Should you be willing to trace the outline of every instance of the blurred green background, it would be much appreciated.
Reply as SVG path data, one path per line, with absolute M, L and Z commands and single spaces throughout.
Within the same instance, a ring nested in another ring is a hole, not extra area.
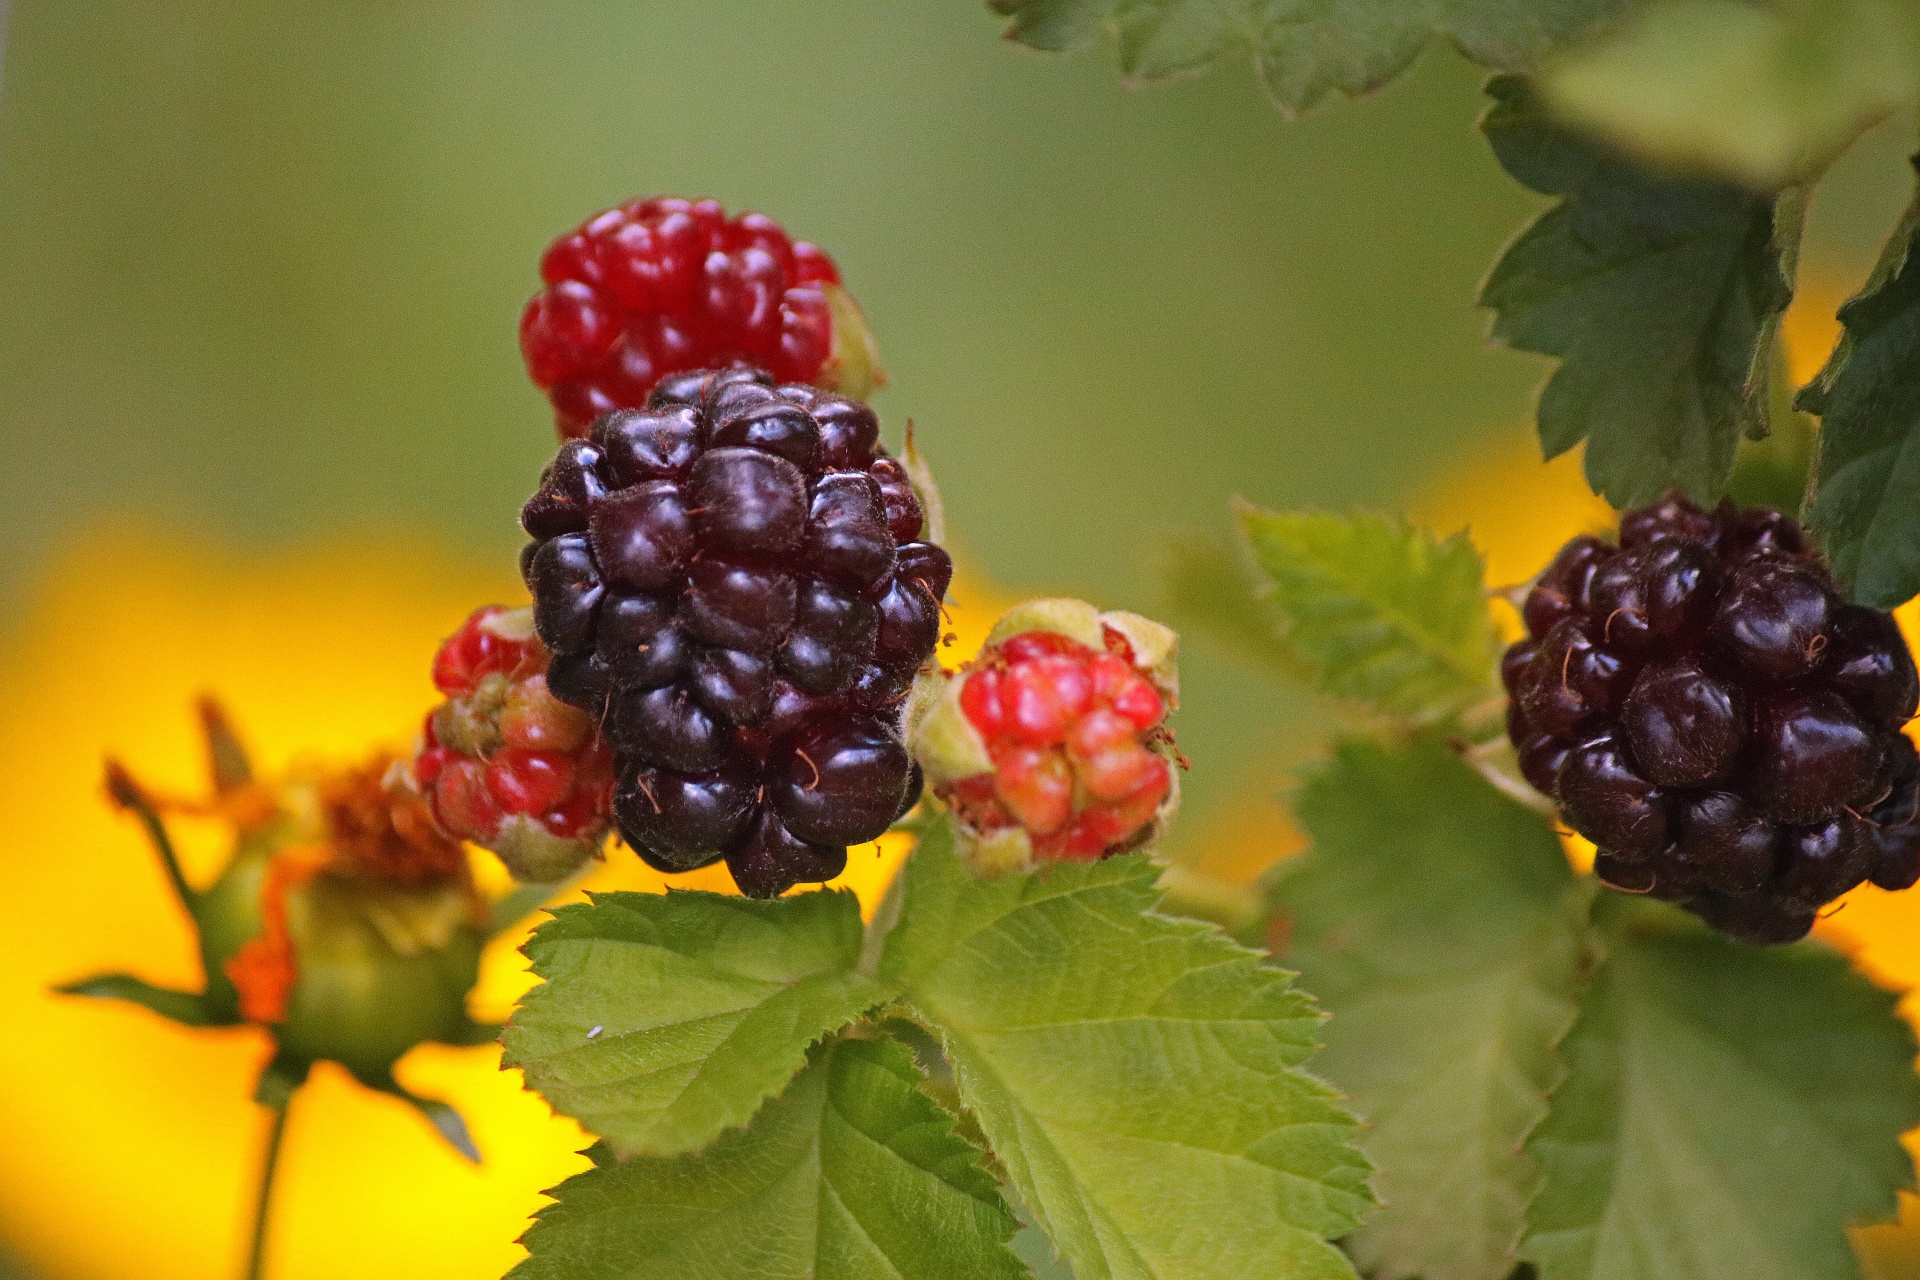
M 372 528 L 402 557 L 425 542 L 508 563 L 520 540 L 513 518 L 552 443 L 545 407 L 520 368 L 514 325 L 545 242 L 588 213 L 637 192 L 704 193 L 770 214 L 833 251 L 879 336 L 892 384 L 876 401 L 891 430 L 917 422 L 946 491 L 959 555 L 1012 592 L 1067 591 L 1119 606 L 1155 606 L 1154 560 L 1169 529 L 1222 526 L 1230 494 L 1276 505 L 1390 503 L 1480 438 L 1518 428 L 1539 367 L 1483 347 L 1472 283 L 1530 207 L 1471 130 L 1479 75 L 1451 55 L 1433 56 L 1389 94 L 1289 127 L 1243 73 L 1130 94 L 1104 58 L 1053 61 L 1006 45 L 984 5 L 859 3 L 212 3 L 24 0 L 12 15 L 0 124 L 0 548 L 9 587 L 88 522 L 142 518 L 260 548 Z M 1196 648 L 1180 727 L 1196 814 L 1211 810 L 1295 703 Z
M 1502 176 L 1472 126 L 1482 73 L 1438 47 L 1388 91 L 1288 125 L 1242 71 L 1136 94 L 1122 89 L 1108 56 L 1055 61 L 1009 47 L 977 0 L 650 3 L 645 0 L 336 0 L 329 4 L 227 0 L 16 0 L 8 14 L 0 95 L 0 638 L 23 623 L 22 594 L 71 540 L 102 525 L 160 528 L 261 551 L 374 533 L 399 557 L 442 554 L 509 565 L 520 540 L 513 517 L 553 444 L 547 407 L 522 373 L 514 331 L 543 244 L 590 212 L 640 192 L 703 194 L 766 213 L 833 252 L 876 331 L 893 384 L 875 399 L 893 437 L 913 418 L 943 483 L 959 559 L 1009 592 L 1064 591 L 1150 612 L 1159 606 L 1154 567 L 1170 532 L 1225 527 L 1225 501 L 1390 508 L 1504 443 L 1520 448 L 1543 363 L 1487 348 L 1471 290 L 1501 244 L 1539 203 Z M 1179 739 L 1191 760 L 1187 833 L 1280 781 L 1307 704 L 1199 642 L 1190 648 Z M 1816 212 L 1808 269 L 1845 279 L 1862 271 L 1906 191 L 1898 138 L 1888 133 L 1844 169 Z

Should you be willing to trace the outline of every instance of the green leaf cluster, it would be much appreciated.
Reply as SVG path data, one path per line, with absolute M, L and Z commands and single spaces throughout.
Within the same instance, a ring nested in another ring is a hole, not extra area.
M 1920 264 L 1912 251 L 1920 231 L 1920 198 L 1918 194 L 1862 292 L 1840 308 L 1844 337 L 1830 361 L 1797 402 L 1821 417 L 1817 463 L 1819 485 L 1807 513 L 1823 540 L 1837 578 L 1857 602 L 1889 609 L 1920 593 Z
M 1514 347 L 1562 358 L 1539 398 L 1539 427 L 1543 452 L 1551 458 L 1585 442 L 1585 474 L 1595 491 L 1620 508 L 1642 505 L 1674 487 L 1709 503 L 1727 490 L 1740 437 L 1768 434 L 1776 326 L 1788 303 L 1798 225 L 1797 207 L 1719 179 L 1650 172 L 1571 131 L 1550 114 L 1530 80 L 1499 76 L 1487 88 L 1495 103 L 1481 123 L 1498 159 L 1512 177 L 1541 194 L 1563 197 L 1509 245 L 1481 289 L 1481 302 L 1495 311 L 1493 337 Z
M 1764 6 L 1736 0 L 1671 0 L 1650 6 L 1608 37 L 1552 63 L 1544 75 L 1545 96 L 1563 118 L 1655 163 L 1716 173 L 1761 191 L 1774 191 L 1818 175 L 1861 131 L 1912 103 L 1920 89 L 1920 29 L 1911 6 L 1892 0 L 1785 0 Z
M 526 946 L 539 978 L 504 1035 L 507 1057 L 552 1104 L 606 1138 L 597 1167 L 562 1184 L 525 1239 L 531 1255 L 516 1276 L 851 1277 L 1029 1274 L 1007 1245 L 1018 1224 L 1006 1201 L 1018 1202 L 1081 1279 L 1200 1280 L 1262 1274 L 1351 1277 L 1348 1260 L 1327 1241 L 1351 1230 L 1371 1203 L 1367 1165 L 1353 1145 L 1355 1125 L 1332 1090 L 1301 1069 L 1315 1049 L 1320 1013 L 1290 979 L 1210 926 L 1155 914 L 1157 868 L 1140 855 L 983 882 L 962 865 L 945 821 L 929 824 L 874 927 L 863 933 L 852 895 L 825 890 L 764 902 L 693 892 L 607 894 L 555 913 Z M 909 1038 L 925 1059 L 892 1037 L 903 1023 L 925 1029 Z
M 1621 0 L 1365 0 L 990 0 L 992 9 L 1010 18 L 1008 37 L 1032 48 L 1055 52 L 1076 51 L 1110 38 L 1117 46 L 1122 72 L 1129 81 L 1152 82 L 1197 74 L 1224 60 L 1248 60 L 1276 105 L 1290 115 L 1309 109 L 1334 93 L 1353 96 L 1375 89 L 1401 74 L 1435 38 L 1447 38 L 1473 61 L 1494 69 L 1519 69 L 1537 64 L 1544 54 L 1593 30 L 1629 6 Z
M 1273 893 L 1295 939 L 1285 957 L 1332 1012 L 1321 1069 L 1373 1123 L 1364 1145 L 1377 1164 L 1383 1208 L 1348 1243 L 1369 1274 L 1401 1280 L 1501 1280 L 1524 1260 L 1545 1280 L 1741 1280 L 1859 1276 L 1844 1228 L 1889 1216 L 1914 1173 L 1898 1136 L 1920 1121 L 1912 1035 L 1894 1013 L 1895 1002 L 1816 942 L 1765 952 L 1725 941 L 1673 907 L 1602 892 L 1573 873 L 1545 821 L 1493 791 L 1446 744 L 1420 739 L 1405 747 L 1347 743 L 1308 783 L 1298 808 L 1314 849 L 1274 878 Z

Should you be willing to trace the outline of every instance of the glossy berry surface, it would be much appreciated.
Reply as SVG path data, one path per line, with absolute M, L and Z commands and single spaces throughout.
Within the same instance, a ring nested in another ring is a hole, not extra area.
M 986 833 L 1018 827 L 1026 831 L 1037 859 L 1092 860 L 1127 850 L 1146 836 L 1173 785 L 1166 721 L 1171 700 L 1135 664 L 1125 638 L 1109 628 L 1103 652 L 1056 632 L 1035 631 L 1014 635 L 988 648 L 960 673 L 959 707 L 987 750 L 993 769 L 936 788 L 972 829 Z
M 449 835 L 490 848 L 522 879 L 551 880 L 565 875 L 598 853 L 609 829 L 614 760 L 589 715 L 553 696 L 546 681 L 550 653 L 534 633 L 529 610 L 490 606 L 477 611 L 438 649 L 433 666 L 434 683 L 446 699 L 426 717 L 421 742 L 408 771 L 413 786 L 426 800 L 438 825 Z
M 952 564 L 940 546 L 921 540 L 922 512 L 904 470 L 879 447 L 879 422 L 865 405 L 802 384 L 777 385 L 765 371 L 737 367 L 671 376 L 654 391 L 647 408 L 604 414 L 584 438 L 563 444 L 521 517 L 534 542 L 522 560 L 538 634 L 554 652 L 547 688 L 599 725 L 618 758 L 613 813 L 624 838 L 650 866 L 685 872 L 724 858 L 742 892 L 762 897 L 839 874 L 849 846 L 877 839 L 919 796 L 920 777 L 902 742 L 900 720 L 907 691 L 938 645 Z
M 595 418 L 613 410 L 642 408 L 656 385 L 668 375 L 740 362 L 766 368 L 781 382 L 821 382 L 832 352 L 833 324 L 826 289 L 839 283 L 838 270 L 826 253 L 810 243 L 792 241 L 779 225 L 763 215 L 748 213 L 729 218 L 716 201 L 659 197 L 632 201 L 597 215 L 551 243 L 540 262 L 544 288 L 529 301 L 520 320 L 520 344 L 532 380 L 548 394 L 563 437 L 581 437 Z
M 1538 578 L 1521 609 L 1529 633 L 1504 656 L 1501 676 L 1511 697 L 1509 729 L 1526 780 L 1557 800 L 1569 824 L 1597 845 L 1596 873 L 1615 888 L 1681 902 L 1729 936 L 1763 945 L 1791 941 L 1808 932 L 1819 908 L 1865 880 L 1902 889 L 1920 879 L 1920 759 L 1902 731 L 1920 703 L 1920 676 L 1898 627 L 1887 613 L 1844 602 L 1795 521 L 1767 508 L 1702 510 L 1678 494 L 1622 517 L 1619 545 L 1590 537 L 1574 538 Z

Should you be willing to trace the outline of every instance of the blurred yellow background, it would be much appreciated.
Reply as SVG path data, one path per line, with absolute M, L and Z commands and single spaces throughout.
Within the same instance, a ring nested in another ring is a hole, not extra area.
M 872 321 L 894 383 L 875 400 L 893 440 L 911 416 L 941 476 L 962 565 L 961 630 L 983 627 L 997 598 L 1053 589 L 1156 612 L 1155 559 L 1169 532 L 1221 528 L 1233 493 L 1273 506 L 1404 506 L 1444 531 L 1470 524 L 1498 583 L 1525 579 L 1569 533 L 1606 521 L 1569 458 L 1542 468 L 1527 423 L 1542 362 L 1485 348 L 1472 283 L 1536 202 L 1501 176 L 1472 130 L 1479 73 L 1439 48 L 1387 92 L 1287 126 L 1238 74 L 1129 95 L 1099 58 L 1056 63 L 1006 48 L 982 4 L 737 3 L 294 0 L 16 0 L 0 12 L 0 813 L 0 1273 L 61 1280 L 227 1276 L 236 1268 L 260 1116 L 246 1099 L 265 1047 L 254 1031 L 184 1032 L 136 1010 L 49 996 L 48 985 L 110 967 L 193 985 L 191 940 L 136 830 L 101 803 L 98 762 L 111 750 L 163 788 L 198 785 L 191 698 L 219 690 L 265 766 L 404 740 L 434 697 L 425 673 L 434 645 L 479 602 L 517 600 L 514 514 L 552 444 L 545 407 L 520 370 L 513 325 L 544 242 L 592 210 L 645 190 L 706 194 L 769 213 L 832 250 Z M 420 1049 L 402 1064 L 402 1082 L 463 1109 L 487 1163 L 462 1165 L 409 1110 L 323 1069 L 297 1105 L 277 1221 L 273 1275 L 476 1280 L 504 1272 L 539 1191 L 579 1167 L 583 1136 L 496 1068 L 497 1051 Z M 1224 876 L 1249 877 L 1295 843 L 1276 796 L 1320 737 L 1311 703 L 1195 638 L 1187 648 L 1180 744 L 1194 762 L 1174 852 Z M 1790 342 L 1802 377 L 1830 343 L 1832 306 L 1857 282 L 1907 191 L 1897 121 L 1846 162 L 1815 207 Z M 1920 897 L 1864 891 L 1822 928 L 1891 983 L 1920 982 Z M 510 938 L 490 952 L 476 1013 L 499 1016 L 525 978 Z M 1879 1274 L 1920 1277 L 1919 1226 L 1868 1233 Z M 205 875 L 219 855 L 212 831 L 185 830 L 189 870 Z M 848 881 L 871 896 L 891 861 L 857 850 Z M 660 883 L 618 852 L 596 886 Z

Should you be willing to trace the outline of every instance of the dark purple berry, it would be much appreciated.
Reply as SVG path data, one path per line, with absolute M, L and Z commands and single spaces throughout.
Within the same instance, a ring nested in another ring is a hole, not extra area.
M 686 772 L 697 772 L 717 767 L 726 757 L 730 741 L 723 726 L 685 687 L 677 684 L 646 690 L 633 690 L 616 699 L 605 732 L 616 751 L 651 765 Z
M 1502 684 L 1510 697 L 1517 697 L 1521 679 L 1530 670 L 1533 659 L 1538 650 L 1538 643 L 1531 639 L 1518 642 L 1508 647 L 1503 653 L 1500 670 Z
M 741 892 L 751 897 L 775 897 L 797 884 L 828 880 L 844 871 L 848 856 L 846 846 L 811 844 L 793 835 L 773 811 L 764 809 L 749 836 L 726 854 L 727 866 Z
M 701 546 L 708 552 L 776 556 L 798 545 L 805 527 L 807 503 L 804 475 L 789 460 L 748 448 L 724 448 L 706 452 L 689 472 L 687 495 L 697 516 Z
M 1720 536 L 1721 524 L 1715 513 L 1707 513 L 1682 494 L 1671 492 L 1657 502 L 1624 514 L 1620 523 L 1620 546 L 1630 550 L 1646 547 L 1662 537 L 1678 536 L 1712 547 Z
M 876 718 L 861 718 L 837 723 L 818 723 L 794 736 L 769 759 L 767 797 L 790 831 L 802 839 L 827 845 L 853 845 L 877 839 L 891 825 L 905 793 L 912 762 L 896 731 Z
M 1652 862 L 1645 860 L 1628 862 L 1608 851 L 1602 850 L 1596 855 L 1593 871 L 1603 883 L 1620 891 L 1635 894 L 1646 894 L 1655 891 L 1658 877 Z
M 1776 559 L 1750 559 L 1737 568 L 1729 578 L 1713 622 L 1714 638 L 1730 656 L 1757 674 L 1786 681 L 1812 671 L 1830 641 L 1828 632 L 1834 601 L 1823 576 L 1812 565 Z
M 1564 736 L 1572 734 L 1587 722 L 1612 710 L 1627 688 L 1626 669 L 1621 659 L 1598 643 L 1581 618 L 1569 617 L 1558 624 L 1540 641 L 1531 676 L 1521 681 L 1517 699 L 1529 723 L 1542 731 Z
M 905 470 L 897 460 L 882 456 L 869 467 L 869 473 L 878 484 L 883 498 L 889 527 L 896 544 L 902 544 L 917 541 L 920 537 L 924 518 L 920 504 Z
M 874 653 L 880 615 L 869 601 L 821 582 L 810 581 L 799 592 L 794 626 L 778 657 L 780 670 L 798 687 L 812 693 L 830 693 L 847 688 Z
M 1620 725 L 1634 762 L 1649 780 L 1663 787 L 1694 787 L 1729 777 L 1744 741 L 1747 718 L 1745 698 L 1738 685 L 1704 671 L 1697 660 L 1691 657 L 1645 668 L 1621 708 Z
M 1692 899 L 1687 906 L 1717 930 L 1735 940 L 1761 946 L 1781 945 L 1799 940 L 1811 930 L 1817 908 L 1802 901 L 1765 893 L 1730 895 L 1707 891 Z
M 676 606 L 669 598 L 655 595 L 613 595 L 601 603 L 595 637 L 595 649 L 615 683 L 628 688 L 647 688 L 671 682 L 679 676 L 684 667 L 688 645 L 676 623 Z
M 1769 944 L 1804 936 L 1818 908 L 1863 879 L 1898 889 L 1920 880 L 1920 757 L 1901 732 L 1920 705 L 1920 677 L 1900 630 L 1888 614 L 1839 601 L 1826 567 L 1794 520 L 1773 510 L 1722 505 L 1710 514 L 1677 494 L 1622 517 L 1620 548 L 1586 537 L 1571 540 L 1541 576 L 1523 609 L 1530 636 L 1504 654 L 1500 676 L 1511 698 L 1507 730 L 1527 782 L 1558 800 L 1567 821 L 1601 847 L 1600 876 L 1621 889 L 1684 903 L 1729 936 Z
M 1537 581 L 1525 601 L 1522 612 L 1530 635 L 1537 640 L 1564 618 L 1587 609 L 1587 593 L 1594 571 L 1601 562 L 1617 553 L 1617 547 L 1596 538 L 1581 535 L 1567 543 Z
M 797 594 L 793 579 L 784 572 L 713 560 L 696 562 L 688 576 L 689 587 L 681 605 L 685 628 L 692 637 L 712 645 L 730 647 L 753 653 L 770 653 L 794 624 Z
M 593 651 L 556 655 L 551 659 L 547 675 L 548 689 L 556 698 L 589 711 L 596 719 L 600 716 L 613 684 L 613 676 L 607 664 Z
M 589 507 L 604 495 L 605 489 L 597 470 L 601 452 L 596 446 L 585 441 L 573 441 L 563 446 L 544 471 L 539 489 L 521 510 L 521 526 L 531 537 L 543 539 L 586 529 Z
M 603 454 L 613 483 L 622 487 L 656 479 L 682 479 L 705 445 L 701 421 L 690 407 L 678 406 L 640 411 L 626 410 L 605 415 L 594 423 L 589 437 Z
M 837 396 L 819 395 L 814 398 L 810 409 L 820 431 L 819 465 L 832 470 L 866 470 L 874 463 L 880 428 L 877 416 L 863 403 Z
M 553 651 L 549 688 L 594 715 L 616 751 L 620 780 L 614 811 L 626 840 L 657 868 L 683 871 L 725 856 L 744 892 L 767 894 L 839 873 L 846 845 L 875 839 L 919 794 L 899 729 L 902 702 L 938 643 L 952 563 L 941 548 L 916 540 L 924 519 L 906 472 L 878 447 L 878 421 L 863 404 L 809 387 L 777 386 L 759 369 L 739 366 L 660 379 L 644 411 L 604 412 L 586 428 L 590 400 L 566 389 L 568 411 L 587 435 L 563 447 L 527 508 L 522 573 L 535 598 L 535 626 Z M 707 280 L 697 259 L 687 287 L 712 290 L 728 307 L 753 304 L 753 289 Z M 740 261 L 750 266 L 766 253 L 749 245 Z M 641 281 L 608 284 L 633 294 Z
M 1775 820 L 1791 823 L 1819 822 L 1838 816 L 1846 805 L 1867 799 L 1885 749 L 1856 714 L 1835 694 L 1823 692 L 1788 692 L 1763 703 L 1755 718 L 1754 737 L 1745 779 L 1748 798 Z
M 1692 863 L 1708 886 L 1727 893 L 1751 892 L 1760 888 L 1773 874 L 1779 854 L 1780 830 L 1737 795 L 1722 791 L 1708 791 L 1691 796 L 1679 810 L 1680 836 L 1676 853 Z
M 1815 906 L 1826 903 L 1863 882 L 1872 866 L 1872 848 L 1861 836 L 1861 824 L 1847 815 L 1826 822 L 1802 827 L 1788 828 L 1785 834 L 1785 855 L 1780 873 L 1773 888 L 1778 893 Z
M 1730 561 L 1742 559 L 1757 553 L 1787 557 L 1797 557 L 1806 554 L 1808 549 L 1805 537 L 1797 522 L 1782 513 L 1769 508 L 1751 508 L 1732 512 L 1726 520 L 1722 537 L 1722 553 Z
M 830 472 L 815 483 L 802 554 L 809 567 L 822 574 L 860 588 L 880 580 L 895 564 L 895 541 L 887 525 L 885 505 L 879 488 L 870 475 L 858 472 Z
M 733 649 L 702 646 L 691 658 L 687 679 L 697 701 L 729 726 L 751 726 L 765 720 L 772 708 L 774 681 L 772 666 L 767 658 Z
M 755 814 L 756 788 L 749 772 L 733 767 L 707 773 L 684 773 L 650 767 L 634 760 L 623 762 L 614 798 L 614 813 L 622 834 L 641 857 L 656 869 L 669 872 L 689 871 L 712 863 L 747 831 Z
M 1901 735 L 1891 742 L 1883 768 L 1885 775 L 1884 792 L 1863 817 L 1862 837 L 1872 849 L 1872 864 L 1868 877 L 1879 887 L 1890 890 L 1906 889 L 1920 879 L 1920 758 L 1910 740 Z
M 603 566 L 607 583 L 618 591 L 641 592 L 668 590 L 678 586 L 695 549 L 693 522 L 678 486 L 667 480 L 643 482 L 612 493 L 593 505 L 589 535 L 596 563 Z
M 813 462 L 820 443 L 820 431 L 813 418 L 805 409 L 785 399 L 776 398 L 744 408 L 730 416 L 718 417 L 710 442 L 716 448 L 745 446 L 783 458 L 802 470 L 808 469 Z
M 1655 786 L 1634 772 L 1627 764 L 1612 738 L 1604 738 L 1577 746 L 1569 754 L 1558 776 L 1558 791 L 1563 810 L 1576 831 L 1625 862 L 1649 859 L 1667 845 L 1669 832 L 1661 794 Z
M 588 647 L 592 641 L 595 613 L 605 590 L 584 534 L 568 533 L 544 542 L 531 559 L 528 582 L 534 597 L 534 625 L 543 643 L 556 652 L 570 652 Z
M 878 601 L 879 623 L 876 652 L 882 663 L 903 664 L 917 654 L 930 651 L 937 641 L 942 623 L 941 604 L 952 574 L 952 564 L 945 551 L 932 543 L 908 543 L 899 548 L 891 584 Z
M 1847 604 L 1833 613 L 1832 643 L 1826 655 L 1825 683 L 1855 708 L 1870 723 L 1895 730 L 1912 718 L 1920 704 L 1920 675 L 1897 623 L 1885 612 Z

